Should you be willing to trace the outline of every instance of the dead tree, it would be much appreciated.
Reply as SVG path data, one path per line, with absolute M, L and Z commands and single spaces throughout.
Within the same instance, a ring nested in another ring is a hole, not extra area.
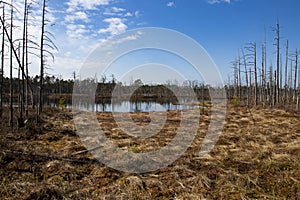
M 278 99 L 279 103 L 282 102 L 282 54 L 280 54 L 280 69 L 278 73 L 279 73 L 279 91 L 278 89 L 279 93 L 277 94 L 279 94 L 279 98 Z
M 280 88 L 280 31 L 279 20 L 277 19 L 276 27 L 275 30 L 276 34 L 275 38 L 276 44 L 276 75 L 276 86 L 275 84 L 276 89 L 275 100 L 275 104 L 279 101 L 280 91 L 279 86 Z
M 238 95 L 238 73 L 237 60 L 236 60 L 232 62 L 233 66 L 234 74 L 234 97 L 237 97 Z
M 5 36 L 4 27 L 2 27 L 2 36 L 1 53 L 1 78 L 0 82 L 1 80 L 0 95 L 0 116 L 2 119 L 3 107 L 3 85 L 4 77 L 3 79 L 4 73 L 4 67 L 5 55 L 4 51 L 5 53 Z M 4 23 L 5 25 L 5 5 L 3 5 L 2 11 L 2 15 Z
M 27 77 L 29 77 L 28 68 L 28 36 L 28 21 L 29 9 L 29 5 L 28 5 L 25 7 L 26 11 L 24 18 L 25 32 L 24 38 L 25 44 L 24 42 L 25 48 L 25 68 L 26 72 L 25 72 Z M 28 117 L 28 98 L 29 84 L 29 80 L 26 79 L 25 96 L 25 115 L 27 119 Z M 33 95 L 33 91 L 31 94 L 32 94 L 31 96 Z M 33 101 L 33 98 L 32 99 Z
M 289 97 L 289 101 L 292 101 L 293 93 L 293 60 L 291 60 L 290 64 L 289 79 L 289 91 L 288 93 Z
M 293 90 L 294 88 L 293 97 L 293 101 L 295 101 L 297 92 L 297 79 L 298 63 L 298 49 L 296 49 L 295 56 L 295 64 L 294 79 L 294 85 Z
M 12 4 L 13 6 L 13 0 L 11 0 L 11 9 L 10 18 L 11 16 L 10 23 L 10 41 L 11 39 L 10 46 L 10 93 L 9 110 L 9 123 L 11 128 L 13 128 L 13 48 L 14 50 L 13 41 L 13 14 L 14 10 Z M 3 28 L 5 29 L 5 25 Z
M 28 76 L 25 72 L 24 67 L 21 63 L 20 58 L 20 53 L 19 55 L 14 47 L 13 35 L 13 31 L 14 25 L 13 20 L 14 11 L 13 0 L 11 0 L 11 4 L 5 3 L 7 2 L 0 2 L 6 4 L 11 7 L 11 11 L 10 16 L 11 14 L 10 25 L 10 31 L 7 30 L 5 22 L 4 15 L 0 16 L 0 20 L 2 25 L 4 35 L 6 35 L 6 37 L 9 43 L 10 51 L 9 50 L 10 58 L 10 89 L 9 108 L 9 123 L 12 129 L 13 127 L 13 121 L 14 115 L 13 117 L 14 112 L 13 107 L 13 103 L 14 95 L 13 90 L 14 92 L 13 83 L 13 79 L 12 75 L 13 69 L 13 58 L 14 56 L 18 65 L 18 69 L 22 72 L 22 80 L 23 84 L 24 82 L 25 77 L 31 89 L 31 85 L 29 83 Z M 22 116 L 23 106 L 19 106 L 22 108 L 20 111 L 21 116 Z M 19 89 L 19 92 L 23 92 L 24 90 Z M 18 121 L 23 121 L 22 119 L 18 119 Z M 23 87 L 24 89 L 24 83 L 23 85 L 22 83 Z M 23 101 L 23 97 L 22 99 L 21 103 Z
M 238 61 L 237 59 L 238 65 L 238 80 L 239 84 L 238 85 L 239 89 L 238 92 L 239 97 L 240 101 L 242 97 L 241 91 L 242 87 L 241 72 L 241 62 L 240 53 L 238 53 Z
M 262 102 L 264 109 L 266 105 L 266 95 L 267 97 L 266 90 L 266 42 L 264 42 L 264 44 L 262 46 L 262 61 L 261 76 L 262 80 L 261 89 Z
M 287 80 L 288 82 L 288 50 L 289 44 L 287 39 L 286 44 L 286 53 L 285 68 L 285 78 L 284 91 L 285 95 L 284 93 L 284 101 L 286 104 L 287 100 L 287 96 L 288 84 Z
M 254 93 L 255 97 L 255 106 L 257 106 L 258 102 L 258 84 L 257 80 L 258 82 L 257 77 L 257 53 L 256 44 L 255 42 L 253 47 L 254 49 L 254 62 L 253 60 L 254 64 L 254 71 L 255 87 L 254 92 L 255 94 Z
M 43 83 L 46 60 L 45 60 L 47 56 L 44 54 L 50 55 L 54 61 L 54 57 L 53 55 L 50 51 L 45 48 L 46 47 L 50 48 L 52 50 L 58 50 L 58 49 L 48 35 L 52 35 L 54 37 L 51 33 L 45 30 L 46 24 L 47 26 L 46 19 L 46 0 L 43 0 L 42 13 L 42 29 L 41 33 L 40 50 L 40 70 L 39 97 L 37 114 L 40 115 L 42 111 L 43 107 L 43 93 L 44 87 Z
M 269 68 L 269 101 L 271 108 L 274 104 L 274 93 L 273 78 L 273 70 L 272 63 Z
M 39 116 L 42 111 L 43 103 L 43 81 L 45 65 L 44 56 L 44 43 L 45 27 L 45 23 L 46 5 L 46 0 L 43 0 L 42 17 L 42 27 L 40 47 L 40 76 L 39 93 L 38 110 L 38 114 Z
M 246 57 L 244 53 L 244 50 L 242 49 L 241 48 L 242 54 L 244 67 L 245 73 L 246 88 L 247 98 L 247 106 L 249 106 L 250 97 L 249 88 L 248 72 L 247 67 L 247 62 Z
M 23 29 L 22 46 L 22 68 L 25 69 L 25 53 L 26 35 L 27 17 L 27 0 L 25 0 L 24 3 L 24 7 L 23 24 Z M 21 107 L 20 112 L 20 121 L 23 121 L 23 111 L 24 107 L 23 104 L 25 97 L 25 90 L 24 77 L 22 74 L 22 86 L 20 106 Z M 28 111 L 26 111 L 26 116 L 28 116 Z M 28 74 L 27 75 L 28 77 Z
M 258 102 L 258 82 L 257 77 L 258 79 L 257 74 L 257 52 L 256 43 L 254 42 L 255 43 L 250 43 L 248 47 L 245 48 L 250 52 L 250 56 L 253 60 L 254 61 L 250 61 L 249 64 L 253 65 L 254 69 L 254 105 L 257 106 Z M 251 88 L 251 83 L 250 86 Z

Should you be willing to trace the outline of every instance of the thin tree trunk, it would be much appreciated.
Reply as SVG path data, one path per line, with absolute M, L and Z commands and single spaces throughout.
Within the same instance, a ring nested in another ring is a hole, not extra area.
M 2 120 L 3 106 L 3 84 L 4 78 L 3 80 L 4 73 L 4 69 L 5 53 L 4 55 L 5 47 L 5 37 L 4 26 L 2 29 L 2 39 L 1 56 L 1 79 L 0 96 L 0 116 Z M 3 20 L 5 24 L 5 7 L 3 4 L 2 16 L 3 14 Z
M 279 76 L 280 68 L 280 29 L 279 22 L 277 19 L 276 28 L 276 93 L 275 104 L 276 104 L 278 100 L 279 102 L 279 90 L 280 80 Z
M 26 34 L 26 30 L 27 22 L 26 24 L 27 16 L 27 0 L 25 0 L 24 3 L 24 15 L 23 24 L 23 28 L 22 49 L 22 68 L 25 69 L 25 54 Z M 20 114 L 20 120 L 23 120 L 23 111 L 24 107 L 23 105 L 25 92 L 24 77 L 22 74 L 22 93 L 21 110 L 22 110 Z M 28 112 L 26 111 L 25 111 L 26 113 Z M 27 97 L 26 98 L 27 100 Z
M 249 85 L 248 76 L 247 63 L 245 55 L 243 50 L 242 48 L 243 60 L 245 73 L 246 85 L 247 101 L 247 106 L 249 107 L 250 94 L 249 93 Z
M 254 48 L 253 46 L 254 50 L 254 81 L 255 81 L 254 85 L 255 83 L 254 88 L 255 86 L 254 90 L 255 106 L 257 106 L 258 102 L 258 90 L 257 75 L 257 54 L 256 47 L 256 43 L 254 43 Z
M 13 59 L 12 61 L 13 55 L 13 44 L 11 41 L 10 46 L 10 107 L 9 123 L 11 128 L 13 128 L 13 74 Z M 13 6 L 11 6 L 11 16 L 10 33 L 10 38 L 12 42 L 13 40 Z M 11 1 L 11 5 L 13 5 L 13 0 Z
M 238 76 L 239 88 L 238 92 L 239 90 L 239 98 L 241 101 L 241 95 L 242 97 L 241 93 L 242 85 L 241 81 L 242 83 L 241 78 L 241 67 L 240 54 L 238 56 Z
M 292 101 L 293 93 L 293 63 L 291 60 L 290 65 L 289 80 L 289 95 L 288 93 L 289 97 L 289 101 L 291 102 Z
M 43 103 L 43 86 L 44 68 L 44 42 L 45 26 L 45 22 L 46 4 L 46 0 L 43 1 L 42 19 L 42 26 L 41 39 L 40 56 L 40 66 L 40 79 L 39 98 L 38 115 L 40 115 L 42 111 Z
M 26 72 L 25 72 L 27 77 L 29 77 L 28 68 L 28 7 L 27 9 L 26 19 L 25 34 L 25 51 L 26 69 L 25 67 Z M 26 83 L 25 96 L 25 115 L 27 119 L 28 117 L 28 95 L 29 85 L 29 81 L 30 80 L 26 79 Z
M 266 84 L 265 69 L 265 44 L 263 44 L 262 47 L 262 70 L 261 68 L 262 72 L 261 70 L 262 76 L 262 87 L 261 85 L 262 89 L 261 89 L 262 91 L 262 102 L 264 109 L 266 105 Z
M 286 44 L 286 55 L 285 70 L 285 82 L 284 86 L 285 84 L 284 88 L 285 90 L 284 101 L 286 104 L 287 100 L 287 96 L 288 84 L 287 79 L 288 81 L 288 48 L 289 44 L 287 39 Z
M 267 39 L 266 32 L 266 28 L 264 31 L 264 37 L 263 52 L 264 52 L 263 59 L 264 61 L 263 72 L 264 70 L 263 75 L 264 79 L 263 82 L 264 98 L 264 105 L 268 104 L 267 103 L 267 44 L 266 39 L 267 41 L 266 37 Z
M 253 98 L 252 93 L 253 95 L 252 88 L 252 72 L 250 68 L 249 71 L 249 91 L 250 95 L 249 93 L 250 97 L 250 103 L 252 107 L 252 100 Z
M 282 54 L 280 54 L 280 64 L 279 79 L 279 88 L 278 93 L 279 91 L 278 95 L 279 95 L 278 103 L 281 103 L 282 101 Z
M 269 86 L 270 84 L 269 88 L 270 92 L 269 90 L 270 96 L 270 101 L 269 99 L 270 103 L 269 101 L 271 107 L 273 106 L 274 102 L 274 97 L 273 90 L 274 92 L 273 87 L 274 87 L 273 84 L 273 68 L 271 64 L 269 71 L 269 83 L 270 81 Z
M 294 88 L 293 96 L 293 100 L 295 103 L 297 88 L 297 77 L 298 63 L 298 49 L 296 49 L 295 60 L 295 65 L 294 80 L 294 86 L 293 90 Z
M 21 68 L 18 68 L 18 102 L 19 116 L 19 120 L 18 118 L 17 123 L 22 117 L 22 106 L 20 105 L 22 105 L 21 101 L 22 103 L 22 97 L 21 82 L 21 78 L 20 74 Z M 21 46 L 19 41 L 18 48 L 18 55 L 20 58 L 21 51 L 20 53 Z M 19 124 L 18 125 L 19 127 Z

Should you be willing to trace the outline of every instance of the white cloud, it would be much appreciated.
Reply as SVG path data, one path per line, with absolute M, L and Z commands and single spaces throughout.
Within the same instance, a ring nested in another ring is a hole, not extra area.
M 89 32 L 85 25 L 79 24 L 70 24 L 68 25 L 67 26 L 67 35 L 69 38 L 86 39 L 85 34 Z
M 208 3 L 213 4 L 223 3 L 227 3 L 230 4 L 231 2 L 231 0 L 208 0 Z
M 89 23 L 89 19 L 86 13 L 81 11 L 77 11 L 79 12 L 75 12 L 75 13 L 70 15 L 66 15 L 65 20 L 68 22 L 73 22 L 77 20 L 81 20 L 87 23 L 88 21 Z
M 108 16 L 121 17 L 131 17 L 134 15 L 130 12 L 126 12 L 126 9 L 118 7 L 112 7 L 110 8 L 106 8 L 103 14 Z
M 113 0 L 70 0 L 66 3 L 68 6 L 67 12 L 73 12 L 77 10 L 83 9 L 88 10 L 95 10 L 97 6 L 105 5 L 109 5 L 109 3 Z
M 128 17 L 132 17 L 134 15 L 132 13 L 128 12 L 123 16 Z
M 108 19 L 104 19 L 103 22 L 109 23 L 109 26 L 106 28 L 101 29 L 97 32 L 101 34 L 105 33 L 109 33 L 111 35 L 116 35 L 125 32 L 128 27 L 124 22 L 124 19 L 118 18 L 106 18 Z
M 123 12 L 127 10 L 123 8 L 113 7 L 111 8 L 113 12 Z
M 169 7 L 175 7 L 175 3 L 173 2 L 168 2 L 167 5 Z

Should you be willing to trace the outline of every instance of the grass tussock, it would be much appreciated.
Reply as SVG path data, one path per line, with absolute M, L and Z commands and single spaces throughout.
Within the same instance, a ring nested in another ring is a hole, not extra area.
M 0 176 L 1 182 L 0 193 L 1 199 L 164 199 L 298 199 L 300 194 L 300 114 L 279 110 L 247 109 L 233 106 L 228 110 L 223 132 L 213 150 L 207 157 L 199 159 L 198 154 L 210 120 L 208 107 L 201 115 L 198 132 L 195 139 L 184 155 L 167 167 L 154 172 L 143 174 L 133 174 L 121 172 L 111 169 L 96 161 L 90 153 L 75 155 L 73 154 L 85 149 L 76 133 L 71 112 L 67 110 L 46 110 L 42 116 L 39 126 L 32 125 L 13 132 L 2 121 L 0 139 Z M 106 135 L 121 149 L 137 153 L 154 151 L 166 145 L 173 139 L 180 124 L 181 113 L 177 111 L 168 111 L 167 116 L 167 121 L 162 130 L 151 138 L 139 139 L 125 134 L 116 124 L 111 113 L 98 113 L 97 116 Z M 146 113 L 135 114 L 129 114 L 134 122 L 140 126 L 148 126 L 150 116 Z

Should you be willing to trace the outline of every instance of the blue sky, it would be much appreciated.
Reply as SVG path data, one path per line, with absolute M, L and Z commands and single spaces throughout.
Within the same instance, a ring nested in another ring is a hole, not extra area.
M 47 70 L 49 74 L 59 75 L 60 74 L 65 78 L 70 78 L 73 71 L 78 71 L 81 65 L 89 54 L 99 43 L 114 35 L 119 34 L 132 29 L 146 27 L 159 27 L 171 29 L 178 31 L 192 38 L 205 48 L 218 67 L 224 79 L 232 72 L 231 63 L 237 56 L 238 49 L 243 47 L 249 42 L 257 42 L 259 50 L 264 38 L 264 29 L 266 30 L 268 47 L 268 59 L 269 63 L 274 62 L 275 53 L 274 38 L 275 34 L 272 30 L 276 23 L 278 17 L 281 27 L 281 49 L 284 56 L 284 44 L 286 39 L 289 39 L 290 47 L 291 52 L 300 47 L 300 16 L 299 11 L 300 5 L 300 1 L 296 0 L 93 0 L 50 0 L 48 4 L 55 25 L 49 29 L 56 35 L 55 42 L 59 49 L 54 63 L 50 63 L 51 70 Z

